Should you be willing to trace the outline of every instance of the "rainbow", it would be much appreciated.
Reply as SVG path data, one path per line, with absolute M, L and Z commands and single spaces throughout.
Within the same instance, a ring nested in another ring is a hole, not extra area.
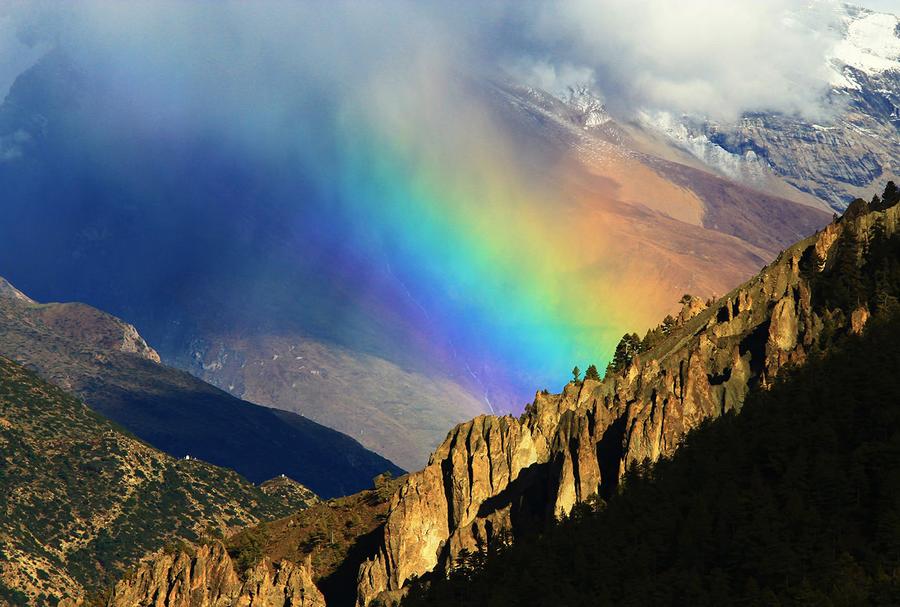
M 630 311 L 624 292 L 641 299 L 640 277 L 626 278 L 628 260 L 613 257 L 615 245 L 605 234 L 603 215 L 592 213 L 590 202 L 572 192 L 550 190 L 524 175 L 505 145 L 505 139 L 485 118 L 461 136 L 439 127 L 431 135 L 447 138 L 437 147 L 420 133 L 421 121 L 383 119 L 377 122 L 344 120 L 338 132 L 338 147 L 342 152 L 337 175 L 330 176 L 349 228 L 344 235 L 359 252 L 358 259 L 389 259 L 393 273 L 466 361 L 480 361 L 480 371 L 499 374 L 490 381 L 506 383 L 506 391 L 524 399 L 537 388 L 560 386 L 576 363 L 582 370 L 594 362 L 602 371 L 622 333 L 647 327 L 660 308 L 658 293 Z M 472 132 L 478 132 L 480 145 L 472 145 Z

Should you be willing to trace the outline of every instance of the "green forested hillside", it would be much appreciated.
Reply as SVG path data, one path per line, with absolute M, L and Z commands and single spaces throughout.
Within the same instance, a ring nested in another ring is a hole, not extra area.
M 863 337 L 847 337 L 829 353 L 784 376 L 770 390 L 751 393 L 741 414 L 728 414 L 691 433 L 672 459 L 634 469 L 625 479 L 623 490 L 606 504 L 578 508 L 570 518 L 532 538 L 459 560 L 449 580 L 417 585 L 403 605 L 817 605 L 900 605 L 900 316 L 888 320 L 874 320 Z

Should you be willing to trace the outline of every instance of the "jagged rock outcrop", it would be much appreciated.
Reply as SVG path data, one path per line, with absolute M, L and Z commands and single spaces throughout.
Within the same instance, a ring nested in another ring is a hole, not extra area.
M 111 607 L 265 607 L 325 607 L 325 600 L 313 582 L 311 568 L 308 564 L 298 565 L 285 561 L 275 565 L 266 559 L 239 575 L 231 558 L 222 543 L 216 542 L 200 546 L 192 555 L 183 550 L 172 554 L 164 553 L 141 565 L 132 575 L 116 584 L 107 605 Z
M 376 597 L 387 603 L 399 596 L 407 580 L 445 566 L 464 549 L 473 550 L 535 521 L 570 512 L 574 504 L 595 495 L 609 496 L 628 467 L 672 453 L 686 433 L 706 419 L 740 409 L 747 393 L 754 384 L 767 385 L 785 365 L 801 363 L 816 344 L 825 324 L 813 308 L 811 286 L 801 271 L 801 259 L 813 249 L 825 265 L 838 238 L 850 225 L 859 239 L 866 239 L 879 216 L 888 235 L 899 230 L 900 206 L 839 221 L 781 253 L 776 261 L 763 269 L 757 276 L 701 311 L 692 300 L 675 328 L 661 342 L 635 358 L 625 369 L 599 382 L 570 383 L 560 395 L 539 393 L 521 418 L 482 416 L 453 429 L 422 471 L 412 474 L 394 496 L 384 530 L 384 540 L 376 555 L 359 568 L 358 606 L 369 605 Z M 868 317 L 867 309 L 852 312 L 850 330 L 859 331 Z

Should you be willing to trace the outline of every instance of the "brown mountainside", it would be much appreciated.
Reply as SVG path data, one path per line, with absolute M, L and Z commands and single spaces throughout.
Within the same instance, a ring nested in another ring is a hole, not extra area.
M 298 414 L 346 434 L 406 469 L 417 469 L 424 464 L 448 427 L 488 411 L 488 405 L 453 380 L 404 368 L 383 358 L 324 343 L 289 331 L 276 334 L 236 335 L 232 334 L 210 335 L 192 342 L 189 355 L 175 357 L 175 364 L 237 397 Z M 404 441 L 396 440 L 397 435 L 404 435 Z
M 164 552 L 153 554 L 130 575 L 115 585 L 108 607 L 131 607 L 144 604 L 149 600 L 159 607 L 202 607 L 242 605 L 250 604 L 271 607 L 317 605 L 319 588 L 330 605 L 354 604 L 357 572 L 360 564 L 376 548 L 391 496 L 403 480 L 382 476 L 375 479 L 375 488 L 354 495 L 321 502 L 287 517 L 248 528 L 227 539 L 224 543 L 215 542 L 196 547 L 185 546 L 176 554 Z M 298 594 L 291 579 L 302 579 L 306 602 L 289 602 Z M 213 589 L 202 595 L 189 595 L 187 588 L 202 587 Z M 296 571 L 302 572 L 302 578 L 292 577 Z
M 495 84 L 483 91 L 494 120 L 512 134 L 520 152 L 515 159 L 537 186 L 558 203 L 560 220 L 568 213 L 597 237 L 586 240 L 571 269 L 584 281 L 603 275 L 606 287 L 617 293 L 620 308 L 629 310 L 629 319 L 649 325 L 671 310 L 672 302 L 685 291 L 706 296 L 723 293 L 751 276 L 780 250 L 828 223 L 831 213 L 824 204 L 809 197 L 807 205 L 777 194 L 780 188 L 751 189 L 710 171 L 690 155 L 673 148 L 670 143 L 611 120 L 596 125 L 580 106 L 540 91 L 507 84 Z M 483 413 L 519 411 L 524 399 L 493 379 L 497 373 L 477 359 L 443 361 L 432 372 L 411 369 L 395 361 L 316 340 L 286 326 L 241 331 L 211 327 L 199 331 L 186 350 L 162 352 L 178 366 L 242 399 L 298 413 L 345 433 L 408 470 L 421 468 L 451 426 Z M 470 376 L 462 363 L 474 369 L 477 379 Z M 408 440 L 395 441 L 401 432 Z M 607 263 L 614 254 L 617 264 Z
M 301 503 L 311 506 L 320 502 L 320 499 L 313 491 L 285 475 L 281 475 L 260 484 L 259 487 L 267 495 L 275 497 L 287 503 Z

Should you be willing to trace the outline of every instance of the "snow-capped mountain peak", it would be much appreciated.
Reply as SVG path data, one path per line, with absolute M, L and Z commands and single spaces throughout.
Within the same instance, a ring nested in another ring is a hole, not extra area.
M 799 20 L 814 24 L 829 23 L 837 39 L 829 54 L 822 59 L 830 70 L 829 89 L 821 100 L 825 113 L 818 121 L 798 115 L 761 112 L 746 114 L 732 123 L 713 124 L 705 116 L 677 115 L 664 111 L 638 111 L 637 120 L 643 128 L 659 133 L 718 172 L 752 186 L 761 187 L 772 178 L 779 179 L 795 190 L 826 201 L 837 210 L 842 210 L 854 196 L 871 197 L 874 184 L 900 175 L 900 17 L 851 5 L 824 2 L 810 4 L 807 13 L 793 15 Z

